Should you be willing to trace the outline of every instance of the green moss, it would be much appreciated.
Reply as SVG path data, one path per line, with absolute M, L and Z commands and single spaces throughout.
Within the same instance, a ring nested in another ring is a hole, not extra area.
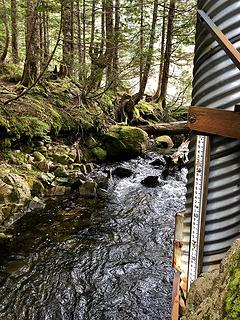
M 141 112 L 143 114 L 150 114 L 154 113 L 154 109 L 153 105 L 145 101 L 141 100 L 136 106 L 140 113 Z
M 10 139 L 9 138 L 5 138 L 4 140 L 0 142 L 0 148 L 1 150 L 8 149 L 10 148 L 12 144 Z
M 5 150 L 2 155 L 3 155 L 3 158 L 8 161 L 8 162 L 12 164 L 21 165 L 27 163 L 27 159 L 26 154 L 17 150 Z
M 31 193 L 31 194 L 33 197 L 36 196 L 43 194 L 45 189 L 42 183 L 38 180 L 33 180 L 32 183 L 31 187 L 30 185 Z
M 107 155 L 107 151 L 103 149 L 100 147 L 96 147 L 92 149 L 92 152 L 95 157 L 100 161 L 104 161 L 105 160 Z
M 33 154 L 34 157 L 36 161 L 41 161 L 45 160 L 45 158 L 39 151 L 35 151 Z
M 0 73 L 0 79 L 3 81 L 15 82 L 19 82 L 20 81 L 22 77 L 23 69 L 21 65 L 11 64 L 7 64 L 3 63 L 5 64 L 1 64 Z
M 148 141 L 148 137 L 147 133 L 140 129 L 135 127 L 123 126 L 112 126 L 109 130 L 104 137 L 104 141 L 108 156 L 112 158 L 130 158 L 138 155 L 142 153 L 145 149 Z
M 235 262 L 231 271 L 231 276 L 227 294 L 225 300 L 225 315 L 224 320 L 236 320 L 240 319 L 240 254 L 239 252 L 236 258 L 235 256 Z

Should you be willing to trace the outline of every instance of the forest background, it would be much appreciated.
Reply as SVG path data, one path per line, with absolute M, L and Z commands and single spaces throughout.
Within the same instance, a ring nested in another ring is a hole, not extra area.
M 195 30 L 195 1 L 179 0 L 156 0 L 152 1 L 142 0 L 63 0 L 59 1 L 31 0 L 0 0 L 0 63 L 2 67 L 0 71 L 2 79 L 6 78 L 6 68 L 11 77 L 7 79 L 17 83 L 17 93 L 10 99 L 5 99 L 5 104 L 22 94 L 29 88 L 42 83 L 47 78 L 69 78 L 79 87 L 81 94 L 81 100 L 85 103 L 90 99 L 97 97 L 108 92 L 117 99 L 128 99 L 128 106 L 127 111 L 143 99 L 159 106 L 168 113 L 185 108 L 189 105 L 191 97 L 192 67 Z

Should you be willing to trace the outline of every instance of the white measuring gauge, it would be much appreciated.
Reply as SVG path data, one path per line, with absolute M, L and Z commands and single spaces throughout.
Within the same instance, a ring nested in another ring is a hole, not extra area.
M 210 146 L 209 137 L 204 135 L 197 135 L 196 138 L 195 159 L 194 182 L 193 190 L 192 209 L 191 227 L 190 240 L 189 259 L 188 272 L 188 291 L 191 284 L 198 276 L 201 271 L 202 257 L 204 242 L 206 206 L 207 204 L 208 182 L 209 165 L 210 153 Z

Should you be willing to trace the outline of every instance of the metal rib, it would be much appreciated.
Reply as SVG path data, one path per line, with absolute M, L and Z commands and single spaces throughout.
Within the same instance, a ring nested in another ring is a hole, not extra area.
M 203 271 L 206 271 L 217 266 L 235 239 L 239 237 L 240 233 L 240 193 L 239 189 L 240 173 L 240 142 L 232 139 L 214 136 L 211 143 L 211 154 L 209 184 L 209 192 L 207 208 L 203 264 Z M 197 24 L 194 70 L 192 105 L 234 110 L 235 105 L 240 103 L 240 72 L 236 67 L 231 60 L 204 27 L 200 20 Z M 239 33 L 240 21 L 240 1 L 232 0 L 200 0 L 197 7 L 205 11 L 239 51 L 240 48 L 240 37 Z M 190 160 L 188 166 L 188 181 L 187 190 L 186 213 L 184 219 L 184 240 L 182 260 L 182 268 L 184 273 L 187 274 L 190 231 L 192 195 L 193 188 L 194 160 L 194 136 L 190 144 Z

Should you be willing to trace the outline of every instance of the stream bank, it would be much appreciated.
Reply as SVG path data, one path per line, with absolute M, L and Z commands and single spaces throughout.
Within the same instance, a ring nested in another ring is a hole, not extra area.
M 9 226 L 27 212 L 45 207 L 45 198 L 56 197 L 72 193 L 86 182 L 86 176 L 93 170 L 94 166 L 110 160 L 135 157 L 142 153 L 151 145 L 172 147 L 173 143 L 170 137 L 163 137 L 153 144 L 146 133 L 140 129 L 116 122 L 118 107 L 116 98 L 112 92 L 104 93 L 99 93 L 96 99 L 90 97 L 85 101 L 81 100 L 79 87 L 68 78 L 52 80 L 50 75 L 27 94 L 19 99 L 5 106 L 1 102 L 0 107 L 0 225 Z M 145 101 L 140 101 L 138 105 L 134 107 L 134 120 L 136 124 L 143 122 L 147 124 L 161 121 L 161 105 L 150 105 Z M 11 65 L 4 65 L 4 77 L 0 76 L 1 101 L 16 97 L 16 87 L 11 76 L 20 72 Z

